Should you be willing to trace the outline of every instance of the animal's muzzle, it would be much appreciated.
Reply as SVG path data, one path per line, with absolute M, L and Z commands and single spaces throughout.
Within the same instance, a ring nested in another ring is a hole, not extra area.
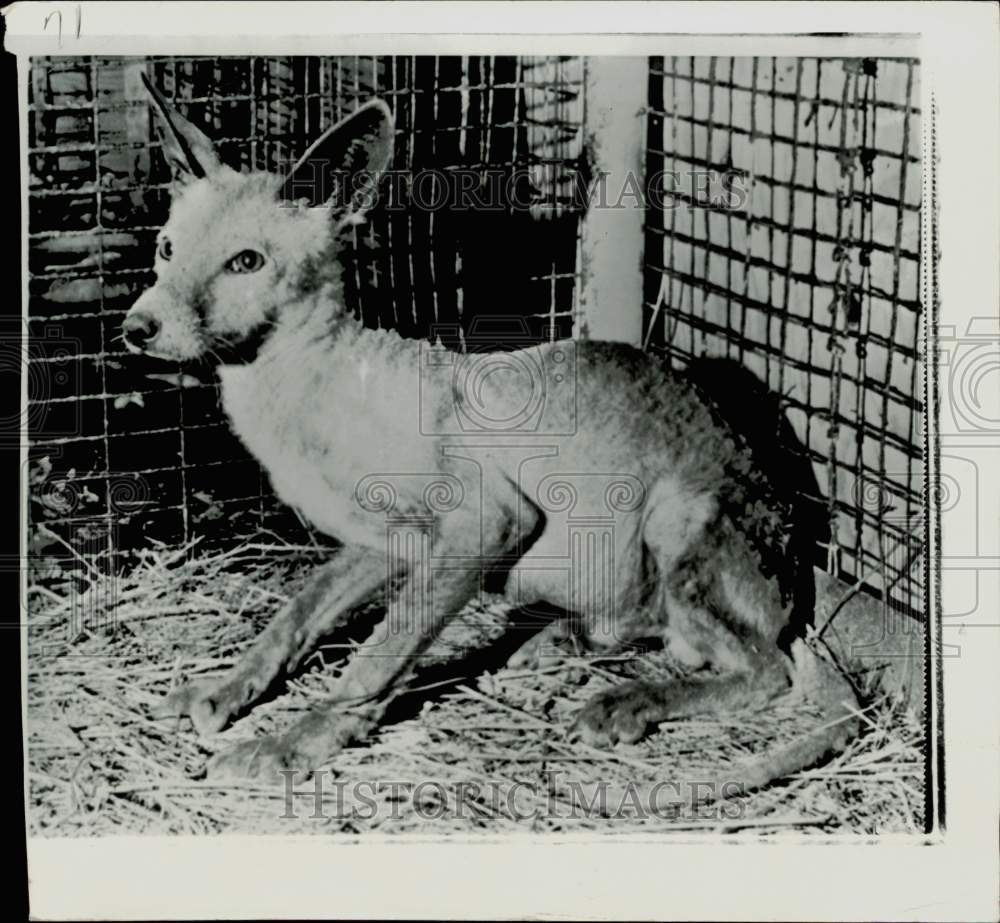
M 122 328 L 124 340 L 129 347 L 137 351 L 143 351 L 147 349 L 159 334 L 161 325 L 155 318 L 148 314 L 141 312 L 135 312 L 127 315 L 123 322 Z

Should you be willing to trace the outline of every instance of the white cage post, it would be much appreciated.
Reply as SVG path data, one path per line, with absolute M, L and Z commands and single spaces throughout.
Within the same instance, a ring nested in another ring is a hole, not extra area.
M 638 345 L 642 342 L 642 274 L 644 206 L 644 123 L 647 101 L 648 61 L 646 57 L 589 57 L 585 63 L 585 151 L 592 173 L 588 210 L 582 223 L 580 272 L 581 278 L 580 315 L 576 335 L 586 339 L 620 341 Z

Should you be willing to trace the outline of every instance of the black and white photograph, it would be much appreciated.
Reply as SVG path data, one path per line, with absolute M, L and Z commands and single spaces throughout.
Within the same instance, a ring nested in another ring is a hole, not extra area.
M 953 321 L 939 293 L 939 102 L 919 34 L 860 34 L 765 41 L 645 36 L 640 49 L 581 50 L 542 35 L 497 47 L 459 35 L 426 51 L 355 35 L 340 54 L 253 41 L 215 53 L 209 40 L 85 49 L 90 4 L 34 5 L 32 46 L 19 54 L 24 250 L 21 432 L 4 441 L 21 454 L 25 819 L 29 843 L 226 842 L 236 834 L 337 844 L 451 842 L 710 843 L 730 845 L 936 843 L 947 834 L 955 776 L 944 728 L 944 676 L 978 639 L 995 654 L 995 613 L 983 608 L 997 573 L 996 494 L 1000 333 L 996 302 L 970 302 Z M 940 517 L 956 509 L 965 524 L 943 551 Z M 995 175 L 983 204 L 996 226 Z M 995 88 L 981 88 L 995 126 Z M 494 913 L 469 896 L 469 917 Z

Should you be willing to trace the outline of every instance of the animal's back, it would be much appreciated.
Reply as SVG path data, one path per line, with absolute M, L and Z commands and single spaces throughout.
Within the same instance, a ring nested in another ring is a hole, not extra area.
M 598 341 L 580 341 L 576 343 L 556 342 L 533 348 L 539 367 L 552 366 L 551 353 L 566 350 L 573 356 L 573 368 L 563 381 L 547 389 L 545 415 L 530 437 L 538 445 L 552 444 L 557 450 L 551 460 L 552 471 L 634 476 L 647 490 L 668 474 L 680 491 L 693 496 L 709 494 L 719 499 L 720 512 L 742 530 L 761 555 L 783 555 L 790 523 L 790 498 L 781 487 L 780 472 L 769 472 L 760 465 L 746 443 L 692 380 L 649 354 L 627 344 Z M 497 402 L 519 407 L 527 401 L 525 389 L 538 386 L 521 376 L 496 380 Z

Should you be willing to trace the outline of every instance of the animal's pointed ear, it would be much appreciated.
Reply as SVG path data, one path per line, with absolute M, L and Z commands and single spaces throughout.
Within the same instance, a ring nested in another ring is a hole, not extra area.
M 291 201 L 305 200 L 310 206 L 326 205 L 359 217 L 372 206 L 377 185 L 382 175 L 392 162 L 394 141 L 394 120 L 390 109 L 384 101 L 375 98 L 328 130 L 308 149 L 283 178 L 278 191 L 279 199 Z
M 221 168 L 222 164 L 211 141 L 202 131 L 169 106 L 144 73 L 141 77 L 159 117 L 158 128 L 163 145 L 164 156 L 170 166 L 175 182 L 182 184 L 204 177 Z

